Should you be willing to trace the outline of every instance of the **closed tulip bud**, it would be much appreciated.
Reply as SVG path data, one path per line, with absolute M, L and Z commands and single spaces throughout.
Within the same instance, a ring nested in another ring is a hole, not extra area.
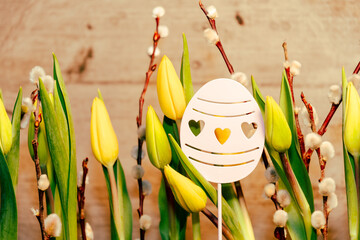
M 285 117 L 281 109 L 272 97 L 267 96 L 265 106 L 265 117 L 266 139 L 267 143 L 272 147 L 278 152 L 283 153 L 288 150 L 291 144 L 292 138 L 291 131 L 289 127 Z
M 184 91 L 181 83 L 171 62 L 168 57 L 164 55 L 159 66 L 157 78 L 157 92 L 160 106 L 164 114 L 169 118 L 174 120 L 181 119 L 186 107 L 186 103 Z
M 170 145 L 168 139 L 168 138 L 162 125 L 152 106 L 149 106 L 147 113 L 146 120 L 146 141 L 148 156 L 151 162 L 155 167 L 159 169 L 163 169 L 165 165 L 169 164 L 172 158 Z
M 12 144 L 12 126 L 9 118 L 6 111 L 5 107 L 1 98 L 0 99 L 0 147 L 3 153 L 3 154 L 7 154 L 11 148 Z
M 349 82 L 347 86 L 346 103 L 345 115 L 344 136 L 344 142 L 347 149 L 354 157 L 358 157 L 360 152 L 360 99 L 357 91 L 352 83 L 353 82 Z
M 202 210 L 206 207 L 207 197 L 205 192 L 188 178 L 182 175 L 173 169 L 168 165 L 164 167 L 164 173 L 167 180 L 170 186 L 174 196 L 179 205 L 185 210 L 191 213 L 198 212 Z
M 93 153 L 95 157 L 100 163 L 108 168 L 112 167 L 118 156 L 119 149 L 118 145 L 118 141 L 115 133 L 108 113 L 105 105 L 103 101 L 96 96 L 93 101 L 91 112 L 91 144 Z

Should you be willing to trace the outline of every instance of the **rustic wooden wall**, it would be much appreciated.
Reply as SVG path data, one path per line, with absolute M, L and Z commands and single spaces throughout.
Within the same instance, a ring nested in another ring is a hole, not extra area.
M 34 0 L 1 0 L 0 5 L 0 88 L 2 88 L 7 109 L 11 110 L 19 87 L 23 87 L 25 96 L 29 95 L 33 88 L 27 78 L 32 66 L 40 65 L 50 74 L 52 70 L 51 52 L 57 53 L 69 93 L 74 117 L 77 146 L 78 166 L 83 158 L 90 157 L 90 182 L 86 194 L 87 219 L 93 227 L 96 239 L 109 239 L 109 220 L 107 196 L 101 168 L 92 155 L 89 137 L 90 109 L 92 99 L 97 95 L 97 88 L 101 89 L 120 143 L 120 158 L 125 170 L 134 210 L 134 239 L 138 237 L 138 220 L 135 210 L 138 203 L 136 181 L 130 177 L 130 171 L 135 162 L 130 156 L 130 150 L 136 143 L 136 126 L 137 102 L 141 91 L 148 62 L 147 49 L 152 43 L 154 21 L 151 15 L 153 7 L 161 5 L 167 10 L 160 23 L 169 26 L 170 36 L 160 42 L 161 53 L 168 56 L 179 70 L 182 48 L 181 34 L 185 32 L 189 45 L 193 79 L 196 89 L 211 79 L 230 76 L 216 48 L 207 44 L 201 31 L 209 25 L 195 1 L 135 0 L 80 1 L 60 0 L 56 1 Z M 228 56 L 236 71 L 241 71 L 254 76 L 264 94 L 278 98 L 283 59 L 282 42 L 287 40 L 290 60 L 296 59 L 302 63 L 301 75 L 295 81 L 296 95 L 303 91 L 316 108 L 322 122 L 330 106 L 327 99 L 328 86 L 339 83 L 343 65 L 349 76 L 360 59 L 360 3 L 355 0 L 344 1 L 338 0 L 331 1 L 295 0 L 286 1 L 268 0 L 235 0 L 211 1 L 204 0 L 205 5 L 215 4 L 220 16 L 217 21 L 218 30 Z M 21 138 L 21 152 L 19 186 L 17 193 L 19 217 L 19 239 L 40 239 L 37 219 L 31 215 L 30 208 L 37 205 L 35 172 L 27 150 L 27 130 L 23 130 Z M 324 139 L 334 142 L 337 156 L 328 163 L 326 175 L 336 179 L 340 206 L 330 214 L 330 239 L 347 239 L 346 200 L 344 193 L 344 182 L 341 146 L 341 118 L 339 109 Z M 274 226 L 272 219 L 274 208 L 271 201 L 262 198 L 262 191 L 266 181 L 263 176 L 264 168 L 260 163 L 255 172 L 242 182 L 255 233 L 257 239 L 271 239 Z M 157 195 L 160 173 L 145 160 L 145 178 L 153 184 L 153 193 L 145 200 L 145 212 L 153 217 L 153 226 L 147 233 L 148 239 L 159 239 L 158 223 Z M 317 193 L 318 165 L 314 157 L 311 167 L 317 209 L 321 208 L 321 201 Z M 153 76 L 146 98 L 146 104 L 152 104 L 160 115 Z M 204 239 L 216 239 L 216 229 L 210 225 L 207 219 L 202 219 Z M 238 12 L 245 23 L 240 26 L 235 17 Z M 301 105 L 299 97 L 295 100 Z M 78 69 L 84 67 L 83 72 Z

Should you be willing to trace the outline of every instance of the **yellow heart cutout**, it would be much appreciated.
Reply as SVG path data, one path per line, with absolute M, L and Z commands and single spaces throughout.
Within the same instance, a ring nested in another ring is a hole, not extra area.
M 231 133 L 230 129 L 228 128 L 223 129 L 219 128 L 217 128 L 216 127 L 215 132 L 216 137 L 221 144 L 224 144 L 228 139 Z

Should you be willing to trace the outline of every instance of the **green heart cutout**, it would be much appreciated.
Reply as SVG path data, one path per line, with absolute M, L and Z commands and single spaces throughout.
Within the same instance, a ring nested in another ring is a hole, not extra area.
M 190 129 L 195 136 L 198 136 L 201 132 L 204 127 L 205 124 L 203 120 L 196 121 L 194 120 L 190 120 L 188 124 L 189 124 Z

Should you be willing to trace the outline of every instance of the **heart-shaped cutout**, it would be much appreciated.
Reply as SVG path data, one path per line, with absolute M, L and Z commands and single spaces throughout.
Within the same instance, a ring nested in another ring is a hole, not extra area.
M 253 122 L 254 123 L 251 123 L 243 122 L 241 125 L 242 130 L 246 137 L 249 139 L 254 135 L 257 129 L 257 124 Z
M 228 128 L 223 129 L 219 128 L 216 128 L 215 131 L 215 135 L 218 141 L 222 144 L 224 144 L 228 139 L 231 133 L 230 129 Z
M 195 136 L 198 136 L 201 132 L 204 127 L 205 124 L 203 120 L 196 121 L 194 120 L 190 120 L 188 124 L 189 124 L 190 129 Z

